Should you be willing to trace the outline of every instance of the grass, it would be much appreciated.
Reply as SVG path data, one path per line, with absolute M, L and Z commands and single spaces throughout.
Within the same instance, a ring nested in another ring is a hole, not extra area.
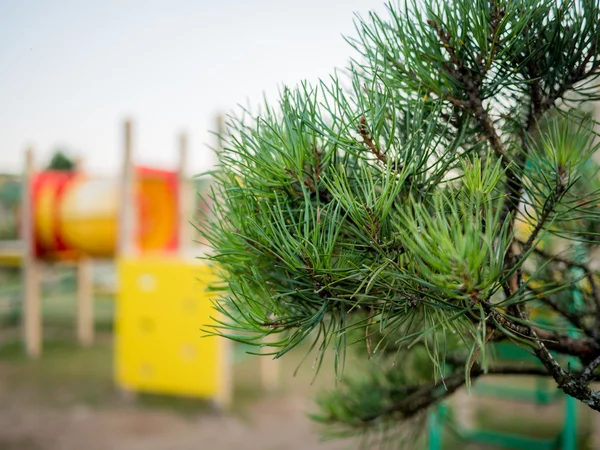
M 56 266 L 52 268 L 52 277 L 43 282 L 41 288 L 42 295 L 41 299 L 42 315 L 44 325 L 60 329 L 75 323 L 76 315 L 76 289 L 75 272 L 73 267 Z M 0 268 L 0 325 L 7 326 L 17 326 L 20 322 L 20 303 L 22 294 L 20 274 L 18 270 Z M 94 319 L 96 328 L 103 330 L 112 330 L 114 319 L 114 295 L 96 290 L 94 297 Z
M 12 390 L 25 391 L 43 403 L 58 407 L 80 402 L 95 406 L 102 406 L 114 400 L 114 387 L 112 381 L 112 348 L 105 336 L 98 345 L 88 349 L 77 348 L 74 344 L 63 341 L 44 341 L 44 356 L 37 360 L 31 360 L 25 357 L 21 343 L 13 340 L 0 346 L 0 360 L 2 364 L 2 381 Z
M 125 407 L 160 409 L 184 416 L 207 413 L 212 410 L 211 404 L 201 400 L 157 395 L 141 394 L 128 399 L 115 386 L 113 380 L 113 356 L 112 335 L 107 332 L 100 332 L 95 346 L 82 350 L 72 342 L 56 339 L 45 342 L 43 356 L 37 360 L 30 360 L 24 356 L 21 344 L 16 341 L 0 343 L 0 381 L 15 395 L 31 405 L 42 404 L 58 409 L 81 404 L 101 409 Z M 549 414 L 541 414 L 543 408 L 523 408 L 520 403 L 486 398 L 477 414 L 479 425 L 489 429 L 506 433 L 545 437 L 556 433 L 561 424 L 561 408 L 556 408 Z M 277 395 L 291 395 L 312 398 L 321 388 L 333 387 L 333 370 L 329 370 L 331 361 L 325 361 L 323 371 L 311 385 L 314 373 L 309 363 L 302 366 L 294 378 L 294 372 L 303 355 L 301 349 L 283 358 L 281 364 L 281 387 Z M 260 361 L 258 357 L 240 358 L 239 363 L 234 366 L 234 403 L 232 412 L 241 418 L 251 418 L 252 405 L 263 396 L 259 383 Z M 467 444 L 449 432 L 445 432 L 446 449 L 487 449 L 498 448 Z M 585 448 L 590 412 L 581 405 L 581 415 L 579 439 L 581 449 Z
M 0 342 L 0 381 L 12 390 L 25 391 L 37 400 L 53 407 L 58 407 L 81 403 L 95 407 L 111 407 L 123 404 L 124 396 L 113 383 L 113 346 L 111 333 L 99 332 L 95 344 L 92 348 L 79 348 L 72 339 L 68 340 L 63 338 L 73 333 L 73 329 L 64 329 L 60 337 L 44 341 L 43 356 L 36 360 L 28 359 L 24 354 L 22 344 L 17 340 Z M 239 363 L 234 365 L 234 411 L 243 412 L 255 401 L 263 396 L 259 381 L 260 362 L 258 357 L 238 358 Z M 149 394 L 139 394 L 132 400 L 135 407 L 164 409 L 186 414 L 204 411 L 211 408 L 210 403 L 197 399 Z M 305 394 L 316 390 L 317 386 L 310 386 L 310 373 L 296 378 L 292 377 L 295 364 L 300 360 L 292 356 L 282 366 L 282 393 L 303 389 Z M 239 349 L 236 353 L 243 353 L 244 349 Z

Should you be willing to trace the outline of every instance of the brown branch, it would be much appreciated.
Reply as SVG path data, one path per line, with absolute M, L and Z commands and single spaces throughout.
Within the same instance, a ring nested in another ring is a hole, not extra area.
M 547 346 L 543 335 L 546 334 L 539 331 L 528 325 L 518 324 L 505 317 L 493 308 L 488 307 L 491 317 L 504 328 L 508 329 L 530 339 L 534 342 L 534 352 L 538 358 L 556 382 L 559 388 L 569 395 L 581 401 L 594 410 L 600 411 L 600 392 L 590 389 L 575 376 L 571 373 L 564 370 L 555 359 L 550 352 L 551 346 Z M 594 358 L 600 354 L 597 344 L 593 342 L 596 347 Z M 576 355 L 583 359 L 582 353 Z M 523 320 L 528 318 L 524 315 Z
M 468 109 L 470 106 L 469 102 L 459 99 L 455 97 L 451 96 L 447 95 L 449 96 L 444 96 L 442 97 L 443 99 L 448 101 L 453 104 L 453 105 L 462 109 Z
M 362 138 L 364 143 L 371 152 L 375 155 L 377 159 L 383 163 L 387 163 L 387 158 L 385 154 L 378 148 L 373 139 L 366 125 L 366 119 L 363 114 L 360 119 L 360 124 L 358 130 Z
M 443 382 L 432 383 L 422 387 L 416 388 L 412 386 L 404 388 L 408 395 L 407 395 L 400 401 L 389 406 L 377 413 L 362 418 L 362 422 L 371 422 L 386 416 L 397 414 L 401 415 L 403 419 L 409 418 L 424 410 L 434 404 L 451 395 L 463 386 L 466 380 L 464 372 L 459 370 L 443 380 Z M 521 375 L 552 376 L 545 367 L 500 365 L 493 365 L 488 367 L 486 372 L 478 363 L 473 366 L 471 373 L 471 378 L 476 379 L 486 374 L 495 375 Z M 455 364 L 458 366 L 465 364 Z
M 462 372 L 456 372 L 443 380 L 443 383 L 434 383 L 421 387 L 414 392 L 395 404 L 389 406 L 380 412 L 363 418 L 362 420 L 366 422 L 371 422 L 383 416 L 388 416 L 399 412 L 403 418 L 409 418 L 422 411 L 437 402 L 453 393 L 465 384 L 465 374 Z M 479 370 L 472 373 L 471 377 L 476 378 L 482 375 L 483 371 Z
M 470 112 L 476 119 L 482 128 L 495 153 L 501 158 L 503 167 L 507 167 L 510 161 L 500 138 L 487 112 L 483 106 L 480 90 L 481 79 L 462 63 L 451 43 L 449 32 L 445 31 L 434 22 L 430 20 L 426 21 L 436 32 L 444 48 L 449 55 L 451 64 L 447 64 L 445 68 L 455 79 L 465 85 L 468 97 L 468 101 L 457 99 L 453 97 L 444 97 L 450 102 Z
M 530 96 L 532 105 L 532 109 L 530 113 L 527 121 L 526 128 L 528 131 L 532 131 L 537 122 L 541 117 L 544 111 L 542 105 L 543 101 L 539 79 L 537 79 L 537 72 L 531 68 L 530 75 L 533 79 L 530 86 Z
M 596 318 L 595 322 L 596 326 L 595 325 L 596 330 L 600 329 L 600 291 L 597 284 L 593 273 L 588 270 L 587 275 L 590 285 L 596 309 Z
M 595 374 L 586 372 L 578 373 L 570 373 L 561 368 L 548 350 L 561 350 L 565 353 L 580 356 L 586 353 L 595 353 L 600 365 L 600 349 L 593 340 L 563 336 L 542 330 L 535 330 L 530 326 L 517 323 L 505 317 L 498 311 L 482 302 L 488 313 L 493 319 L 503 327 L 523 336 L 532 339 L 538 359 L 543 363 L 543 367 L 497 364 L 492 365 L 485 371 L 477 361 L 471 366 L 470 379 L 476 379 L 485 374 L 550 376 L 555 379 L 559 387 L 566 393 L 582 401 L 593 409 L 600 411 L 600 393 L 592 390 L 582 384 L 582 379 L 589 380 L 596 378 Z M 403 386 L 404 397 L 399 401 L 374 414 L 361 418 L 364 423 L 372 422 L 386 416 L 399 415 L 404 419 L 412 417 L 436 403 L 451 395 L 465 384 L 466 380 L 464 371 L 459 370 L 442 380 L 423 386 Z M 471 362 L 450 357 L 446 361 L 457 367 L 463 367 Z
M 486 312 L 500 328 L 503 328 L 523 338 L 534 340 L 539 340 L 549 349 L 562 354 L 578 357 L 585 361 L 592 359 L 600 353 L 600 347 L 594 339 L 583 337 L 574 337 L 536 328 L 529 325 L 520 324 L 515 322 L 488 304 L 482 303 Z
M 598 356 L 591 362 L 589 364 L 584 370 L 579 378 L 580 378 L 581 382 L 585 384 L 587 386 L 594 376 L 594 371 L 600 364 L 600 356 Z
M 297 323 L 291 323 L 286 324 L 281 321 L 273 321 L 275 322 L 261 323 L 260 326 L 262 327 L 269 328 L 275 330 L 287 330 L 301 327 L 305 324 L 301 322 Z
M 549 332 L 545 330 L 535 329 L 537 335 L 548 349 L 557 353 L 563 354 L 576 357 L 582 360 L 584 363 L 589 361 L 600 353 L 600 348 L 595 340 L 587 337 L 581 337 L 577 338 L 563 334 Z

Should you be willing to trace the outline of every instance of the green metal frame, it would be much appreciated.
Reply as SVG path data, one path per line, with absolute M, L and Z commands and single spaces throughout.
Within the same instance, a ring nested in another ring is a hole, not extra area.
M 545 439 L 519 435 L 514 435 L 482 429 L 464 430 L 457 430 L 460 437 L 467 441 L 510 448 L 518 450 L 576 450 L 578 445 L 577 438 L 578 410 L 578 404 L 577 400 L 565 394 L 556 387 L 546 378 L 536 377 L 536 384 L 534 388 L 508 386 L 480 381 L 474 384 L 473 389 L 474 394 L 499 398 L 516 400 L 545 405 L 553 403 L 564 398 L 564 416 L 562 429 L 557 436 Z M 444 423 L 448 416 L 449 408 L 443 403 L 432 410 L 428 416 L 428 432 L 429 450 L 443 450 L 442 436 Z M 506 343 L 496 343 L 493 350 L 498 358 L 505 361 L 511 360 L 533 364 L 539 364 L 538 360 L 524 349 L 514 344 Z M 574 288 L 572 309 L 579 307 L 584 303 L 579 289 Z M 573 369 L 578 366 L 578 361 L 573 358 L 567 358 L 567 361 Z M 577 335 L 572 330 L 569 335 Z
M 577 450 L 577 426 L 578 420 L 577 401 L 573 398 L 564 394 L 554 395 L 555 402 L 564 397 L 564 415 L 563 426 L 558 435 L 550 438 L 536 438 L 528 436 L 510 434 L 483 429 L 461 430 L 456 430 L 461 438 L 466 441 L 498 446 L 519 450 Z M 448 419 L 450 409 L 447 405 L 443 404 L 432 410 L 428 416 L 428 432 L 429 450 L 443 450 L 443 428 Z M 534 393 L 527 399 L 519 396 L 520 401 L 535 400 L 540 396 Z

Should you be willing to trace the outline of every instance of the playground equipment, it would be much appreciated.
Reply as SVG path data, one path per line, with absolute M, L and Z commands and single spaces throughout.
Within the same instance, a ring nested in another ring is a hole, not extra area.
M 22 270 L 23 299 L 21 313 L 25 351 L 29 357 L 40 357 L 43 343 L 40 304 L 40 270 L 43 265 L 55 262 L 76 265 L 77 302 L 76 327 L 79 344 L 86 346 L 92 344 L 94 336 L 92 269 L 94 258 L 114 259 L 117 269 L 117 286 L 115 336 L 115 380 L 125 390 L 209 398 L 226 407 L 231 397 L 229 342 L 215 337 L 204 337 L 201 328 L 211 324 L 214 311 L 206 288 L 213 276 L 209 265 L 185 256 L 192 241 L 190 180 L 185 177 L 187 162 L 187 138 L 182 134 L 179 139 L 179 166 L 173 171 L 133 165 L 132 123 L 126 120 L 124 127 L 123 162 L 120 178 L 99 178 L 83 172 L 35 171 L 33 149 L 27 149 L 20 211 L 21 241 L 0 246 L 0 265 L 20 265 Z M 278 364 L 274 360 L 263 358 L 261 372 L 263 389 L 271 390 L 277 387 Z M 198 248 L 193 253 L 197 257 L 202 251 Z
M 443 403 L 432 410 L 428 417 L 428 430 L 429 450 L 440 450 L 444 448 L 442 439 L 444 425 L 452 421 L 450 417 L 454 417 L 454 431 L 466 442 L 491 445 L 514 449 L 529 450 L 577 450 L 578 401 L 559 390 L 553 381 L 546 378 L 534 378 L 534 387 L 524 386 L 512 386 L 497 382 L 476 381 L 469 394 L 465 394 L 453 405 Z M 484 397 L 513 401 L 532 404 L 542 407 L 562 403 L 563 414 L 561 426 L 555 435 L 546 438 L 509 434 L 483 428 L 474 422 L 474 413 L 472 409 L 477 398 Z M 510 361 L 528 365 L 540 365 L 539 361 L 526 351 L 511 343 L 499 343 L 494 345 L 495 356 L 501 361 Z M 455 420 L 462 416 L 463 420 Z M 453 410 L 454 414 L 449 414 Z
M 32 183 L 34 222 L 33 236 L 37 258 L 68 258 L 72 259 L 82 256 L 107 258 L 116 255 L 119 208 L 119 187 L 116 179 L 97 179 L 83 173 L 52 171 L 44 171 L 34 175 Z M 177 172 L 139 167 L 135 169 L 135 188 L 136 222 L 140 224 L 134 237 L 136 246 L 141 252 L 158 251 L 176 251 L 178 247 L 177 200 L 178 189 Z
M 127 121 L 124 128 L 123 165 L 120 178 L 109 179 L 94 177 L 79 170 L 74 172 L 35 171 L 33 149 L 27 149 L 23 185 L 21 212 L 21 237 L 20 248 L 13 246 L 0 254 L 0 262 L 13 263 L 20 259 L 23 278 L 23 329 L 26 353 L 33 358 L 40 355 L 42 342 L 41 327 L 39 274 L 41 265 L 55 261 L 67 261 L 77 266 L 77 326 L 79 343 L 89 346 L 93 340 L 93 306 L 91 282 L 91 270 L 92 258 L 120 258 L 126 255 L 143 255 L 153 253 L 174 254 L 182 249 L 181 242 L 192 242 L 186 230 L 190 214 L 185 195 L 190 185 L 184 174 L 188 139 L 183 134 L 179 141 L 180 165 L 176 172 L 133 166 L 131 130 L 131 122 Z
M 226 340 L 213 337 L 203 337 L 199 329 L 214 312 L 205 292 L 205 286 L 214 278 L 210 267 L 172 257 L 148 258 L 124 258 L 119 263 L 119 274 L 121 282 L 116 329 L 116 376 L 120 385 L 129 390 L 212 398 L 218 405 L 228 405 L 231 395 L 229 369 L 230 364 Z

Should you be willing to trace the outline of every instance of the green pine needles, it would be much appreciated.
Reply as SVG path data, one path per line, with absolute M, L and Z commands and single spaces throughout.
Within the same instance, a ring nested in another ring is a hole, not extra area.
M 341 378 L 347 348 L 355 350 L 369 366 L 361 377 L 347 367 L 341 389 L 322 396 L 316 418 L 339 431 L 385 430 L 411 435 L 403 425 L 418 423 L 426 411 L 484 374 L 533 374 L 553 378 L 561 390 L 600 411 L 600 393 L 589 386 L 600 363 L 600 291 L 595 258 L 600 242 L 600 183 L 598 175 L 596 123 L 587 108 L 597 98 L 600 63 L 600 9 L 598 0 L 417 0 L 389 8 L 389 15 L 357 19 L 357 38 L 348 40 L 356 52 L 348 71 L 317 84 L 284 90 L 276 107 L 266 105 L 256 114 L 246 110 L 230 118 L 214 176 L 211 212 L 201 230 L 213 249 L 210 257 L 222 275 L 222 296 L 214 303 L 221 320 L 212 332 L 261 347 L 266 336 L 276 358 L 301 344 L 320 367 L 327 348 L 333 349 L 336 370 Z M 504 343 L 519 345 L 536 357 L 538 365 L 513 365 L 496 357 L 495 347 Z

